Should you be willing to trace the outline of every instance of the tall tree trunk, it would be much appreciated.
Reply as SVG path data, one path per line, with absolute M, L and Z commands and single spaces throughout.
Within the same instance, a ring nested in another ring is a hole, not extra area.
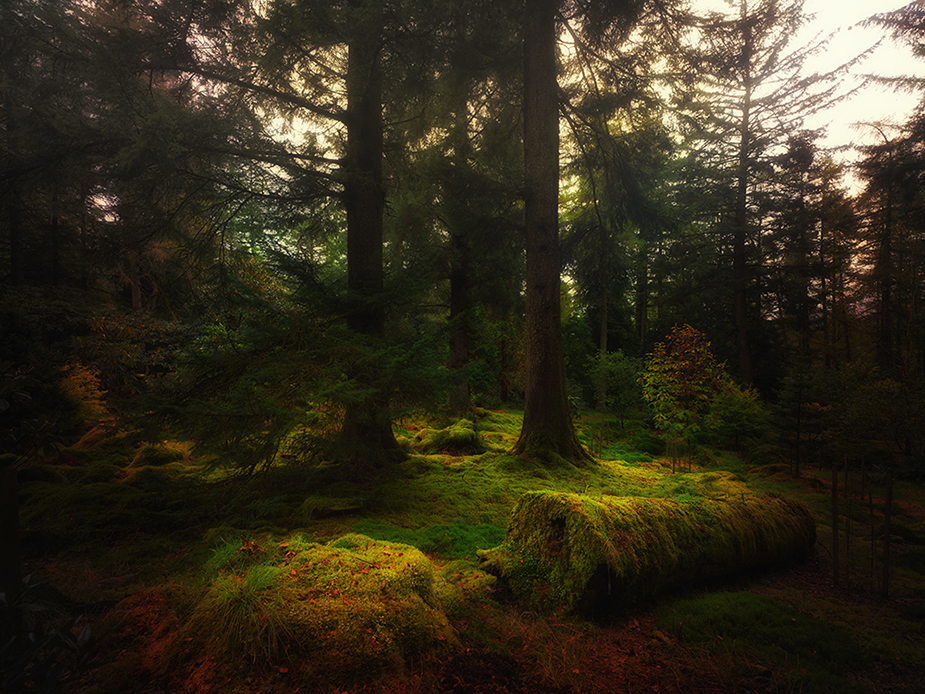
M 6 604 L 11 604 L 17 600 L 21 592 L 22 586 L 18 507 L 17 478 L 17 469 L 11 460 L 1 460 L 0 465 L 0 593 L 6 593 Z
M 749 153 L 751 138 L 750 127 L 752 87 L 750 74 L 753 46 L 752 28 L 748 20 L 746 6 L 743 1 L 742 6 L 743 54 L 742 63 L 746 72 L 743 78 L 744 92 L 739 137 L 737 183 L 733 240 L 734 317 L 738 355 L 739 377 L 744 384 L 749 385 L 754 382 L 754 370 L 751 351 L 747 299 L 748 272 L 746 251 L 747 231 L 747 194 L 749 174 Z
M 348 98 L 345 200 L 347 216 L 347 264 L 348 288 L 353 304 L 347 323 L 357 333 L 374 337 L 384 337 L 384 312 L 381 304 L 383 285 L 383 222 L 384 200 L 382 161 L 383 151 L 382 78 L 380 57 L 383 10 L 380 0 L 354 0 L 350 6 L 357 11 L 353 37 L 349 43 L 346 85 Z M 401 459 L 403 454 L 392 432 L 387 394 L 377 393 L 347 407 L 342 427 L 339 452 L 342 457 L 365 466 L 378 466 Z
M 469 411 L 471 404 L 470 383 L 464 373 L 469 361 L 470 315 L 470 255 L 466 209 L 467 197 L 459 186 L 452 185 L 446 193 L 448 198 L 450 237 L 450 368 L 457 374 L 458 381 L 450 391 L 449 408 L 460 415 Z M 453 152 L 454 168 L 461 172 L 467 168 L 469 144 L 468 139 L 468 107 L 470 83 L 464 75 L 463 82 L 456 90 L 453 132 Z
M 649 295 L 648 272 L 648 257 L 645 243 L 640 243 L 638 252 L 636 276 L 635 309 L 635 318 L 637 338 L 640 346 L 644 344 L 647 326 Z
M 462 414 L 470 410 L 470 384 L 464 373 L 469 360 L 469 314 L 471 308 L 469 304 L 469 250 L 467 240 L 462 230 L 458 229 L 451 233 L 450 310 L 451 333 L 450 338 L 450 368 L 459 375 L 459 381 L 450 392 L 449 407 L 455 412 Z
M 892 238 L 893 214 L 892 185 L 887 183 L 883 205 L 883 221 L 878 246 L 878 257 L 876 269 L 879 287 L 877 356 L 881 374 L 887 377 L 895 374 L 895 363 L 891 312 L 892 307 L 893 261 Z
M 799 350 L 802 355 L 810 355 L 811 334 L 810 315 L 810 268 L 809 245 L 807 230 L 801 219 L 797 232 L 797 246 L 798 264 L 796 269 L 798 281 L 797 312 L 796 318 Z
M 600 370 L 598 375 L 597 392 L 597 400 L 596 407 L 597 411 L 603 413 L 606 408 L 607 384 L 607 372 L 605 368 L 605 362 L 608 352 L 608 302 L 606 288 L 601 291 L 601 310 L 599 332 L 599 348 Z
M 25 263 L 22 242 L 22 216 L 20 208 L 20 202 L 15 183 L 7 195 L 6 207 L 8 230 L 8 243 L 10 263 L 10 284 L 19 285 L 25 281 Z
M 17 183 L 14 179 L 9 184 L 5 198 L 6 218 L 8 234 L 8 247 L 10 263 L 10 284 L 18 285 L 23 284 L 25 277 L 25 261 L 23 256 L 22 237 L 22 216 L 21 209 L 22 205 Z M 6 156 L 15 157 L 18 152 L 18 122 L 13 101 L 5 77 L 3 83 L 3 105 L 6 117 L 5 140 L 4 146 L 8 149 Z
M 591 461 L 590 457 L 578 441 L 571 419 L 567 395 L 561 325 L 560 290 L 560 260 L 558 230 L 558 115 L 556 49 L 557 0 L 526 0 L 524 15 L 524 141 L 526 224 L 526 337 L 525 407 L 523 427 L 512 452 L 550 460 L 557 456 L 576 461 Z
M 832 300 L 829 294 L 828 267 L 826 255 L 827 251 L 826 236 L 826 220 L 823 214 L 819 228 L 819 249 L 820 285 L 819 300 L 821 320 L 822 324 L 824 365 L 828 370 L 837 364 L 837 358 L 830 316 L 832 312 Z
M 135 250 L 131 250 L 126 253 L 127 261 L 127 277 L 131 293 L 131 305 L 133 309 L 140 309 L 142 306 L 141 289 L 141 280 L 139 264 L 139 253 Z

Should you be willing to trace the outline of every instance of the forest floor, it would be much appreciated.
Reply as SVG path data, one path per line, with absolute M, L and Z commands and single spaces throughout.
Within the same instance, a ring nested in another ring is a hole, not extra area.
M 837 586 L 833 575 L 830 476 L 813 469 L 794 479 L 781 464 L 755 465 L 727 452 L 699 450 L 689 471 L 673 473 L 651 437 L 640 422 L 611 423 L 603 438 L 592 417 L 581 421 L 582 440 L 600 453 L 601 464 L 592 470 L 547 471 L 533 467 L 519 468 L 504 453 L 520 425 L 518 413 L 490 413 L 478 425 L 489 451 L 478 455 L 414 455 L 397 477 L 348 481 L 313 476 L 293 461 L 246 480 L 216 464 L 216 452 L 201 453 L 178 441 L 156 444 L 174 454 L 167 460 L 142 460 L 142 449 L 152 446 L 126 431 L 92 435 L 53 459 L 29 466 L 21 474 L 23 540 L 30 581 L 55 587 L 67 612 L 90 625 L 93 636 L 80 667 L 64 676 L 65 690 L 97 694 L 183 692 L 415 692 L 466 693 L 731 692 L 922 692 L 925 668 L 925 493 L 919 485 L 896 483 L 893 494 L 889 596 L 882 598 L 883 488 L 867 486 L 862 500 L 859 474 L 849 470 L 850 503 L 841 499 L 840 572 Z M 317 685 L 299 675 L 299 664 L 268 659 L 230 664 L 199 646 L 209 635 L 190 633 L 184 624 L 209 582 L 204 568 L 222 547 L 285 541 L 299 532 L 321 543 L 351 532 L 418 547 L 433 564 L 435 575 L 479 574 L 474 550 L 500 544 L 509 512 L 522 493 L 535 489 L 655 497 L 692 497 L 702 492 L 706 472 L 729 470 L 755 490 L 802 500 L 817 520 L 818 542 L 812 559 L 785 570 L 741 575 L 707 585 L 690 586 L 598 621 L 539 614 L 515 603 L 495 584 L 472 594 L 449 615 L 459 643 L 453 648 L 410 655 L 400 668 Z M 399 431 L 410 441 L 427 423 L 408 417 Z M 850 539 L 846 539 L 845 517 L 851 517 Z

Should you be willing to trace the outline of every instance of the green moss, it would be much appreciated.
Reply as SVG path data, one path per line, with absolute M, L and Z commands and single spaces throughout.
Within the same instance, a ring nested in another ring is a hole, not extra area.
M 130 464 L 132 467 L 155 466 L 164 465 L 184 459 L 184 450 L 175 443 L 170 443 L 166 442 L 155 444 L 145 444 L 140 447 L 135 454 Z
M 812 617 L 770 597 L 743 592 L 728 593 L 709 593 L 693 598 L 680 599 L 662 606 L 656 612 L 656 622 L 666 632 L 680 635 L 686 642 L 703 643 L 726 650 L 731 649 L 741 662 L 759 661 L 782 670 L 790 676 L 792 690 L 837 693 L 866 691 L 847 682 L 846 675 L 864 661 L 864 654 L 856 638 L 847 631 L 829 622 Z
M 455 560 L 468 558 L 474 559 L 477 548 L 495 546 L 504 539 L 504 530 L 496 525 L 473 523 L 462 520 L 437 524 L 414 530 L 395 526 L 391 524 L 369 519 L 365 519 L 353 524 L 353 531 L 381 540 L 406 543 L 415 547 L 428 554 L 435 554 L 446 559 Z
M 505 541 L 497 548 L 482 552 L 483 568 L 503 578 L 518 598 L 543 611 L 590 611 L 625 604 L 674 585 L 748 569 L 770 566 L 806 557 L 815 544 L 815 524 L 803 506 L 784 500 L 743 494 L 740 498 L 712 499 L 698 497 L 685 501 L 608 496 L 593 497 L 553 492 L 536 492 L 523 495 L 512 513 Z
M 476 408 L 479 428 L 485 446 L 490 450 L 501 452 L 510 450 L 517 441 L 522 425 L 523 417 L 521 412 L 503 412 L 486 410 L 481 408 Z
M 427 428 L 419 430 L 415 435 L 410 445 L 416 451 L 426 454 L 433 454 L 443 452 L 459 455 L 471 455 L 483 452 L 484 447 L 473 422 L 465 418 L 460 420 L 455 424 L 442 429 L 433 429 Z
M 435 595 L 451 620 L 466 616 L 471 610 L 474 605 L 482 604 L 491 599 L 494 588 L 497 582 L 496 577 L 472 566 L 471 562 L 461 561 L 454 561 L 443 565 L 440 569 L 435 582 Z
M 234 570 L 240 556 L 224 557 L 219 551 L 210 563 L 210 573 L 224 560 L 229 569 L 214 579 L 194 610 L 188 626 L 190 636 L 202 639 L 204 649 L 227 664 L 266 668 L 284 666 L 314 685 L 321 681 L 338 682 L 385 671 L 402 671 L 408 659 L 426 650 L 439 649 L 456 643 L 456 638 L 436 595 L 433 565 L 419 550 L 404 544 L 377 541 L 363 535 L 349 534 L 327 544 L 310 543 L 301 538 L 269 547 L 258 563 L 241 572 Z

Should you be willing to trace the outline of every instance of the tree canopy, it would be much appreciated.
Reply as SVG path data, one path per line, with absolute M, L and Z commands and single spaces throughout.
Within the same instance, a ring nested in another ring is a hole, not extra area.
M 871 361 L 882 377 L 914 388 L 925 360 L 918 308 L 921 114 L 892 129 L 881 125 L 882 142 L 862 151 L 860 192 L 846 187 L 844 166 L 803 126 L 806 117 L 845 95 L 839 81 L 850 62 L 826 74 L 807 74 L 807 61 L 826 46 L 826 36 L 802 47 L 791 42 L 808 20 L 801 2 L 739 2 L 727 12 L 699 15 L 683 2 L 406 2 L 402 0 L 162 2 L 12 0 L 0 8 L 0 144 L 4 153 L 0 178 L 0 270 L 10 342 L 3 357 L 17 364 L 51 358 L 92 369 L 114 394 L 142 391 L 139 375 L 167 369 L 196 383 L 212 373 L 215 399 L 253 388 L 252 421 L 296 422 L 308 410 L 338 460 L 370 471 L 404 457 L 391 425 L 410 407 L 448 407 L 461 416 L 480 404 L 524 404 L 525 418 L 517 453 L 588 462 L 570 421 L 576 403 L 608 406 L 603 365 L 610 351 L 641 359 L 677 325 L 694 325 L 738 380 L 771 399 L 784 388 L 796 360 L 835 371 L 850 362 Z M 100 306 L 73 311 L 70 343 L 48 325 L 29 326 L 23 289 L 47 284 L 104 298 L 105 305 L 175 326 L 153 333 L 105 330 Z M 913 5 L 867 20 L 918 53 L 921 13 Z M 272 344 L 294 365 L 269 389 L 253 385 L 269 376 L 251 356 L 220 373 L 205 360 L 266 353 Z M 34 326 L 50 353 L 27 349 Z M 302 408 L 299 417 L 275 419 L 275 407 Z M 919 89 L 912 77 L 898 86 Z

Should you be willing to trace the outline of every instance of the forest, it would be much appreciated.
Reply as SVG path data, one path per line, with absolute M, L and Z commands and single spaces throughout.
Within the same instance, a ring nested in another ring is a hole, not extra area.
M 925 300 L 925 107 L 904 121 L 859 123 L 874 144 L 831 147 L 811 119 L 870 85 L 925 97 L 925 82 L 915 75 L 847 79 L 875 50 L 870 45 L 828 72 L 811 68 L 835 35 L 795 42 L 812 20 L 801 0 L 726 0 L 722 10 L 678 0 L 1 0 L 0 28 L 0 693 L 317 692 L 321 693 L 918 692 L 925 673 Z M 925 57 L 925 7 L 916 1 L 862 21 L 912 58 Z

